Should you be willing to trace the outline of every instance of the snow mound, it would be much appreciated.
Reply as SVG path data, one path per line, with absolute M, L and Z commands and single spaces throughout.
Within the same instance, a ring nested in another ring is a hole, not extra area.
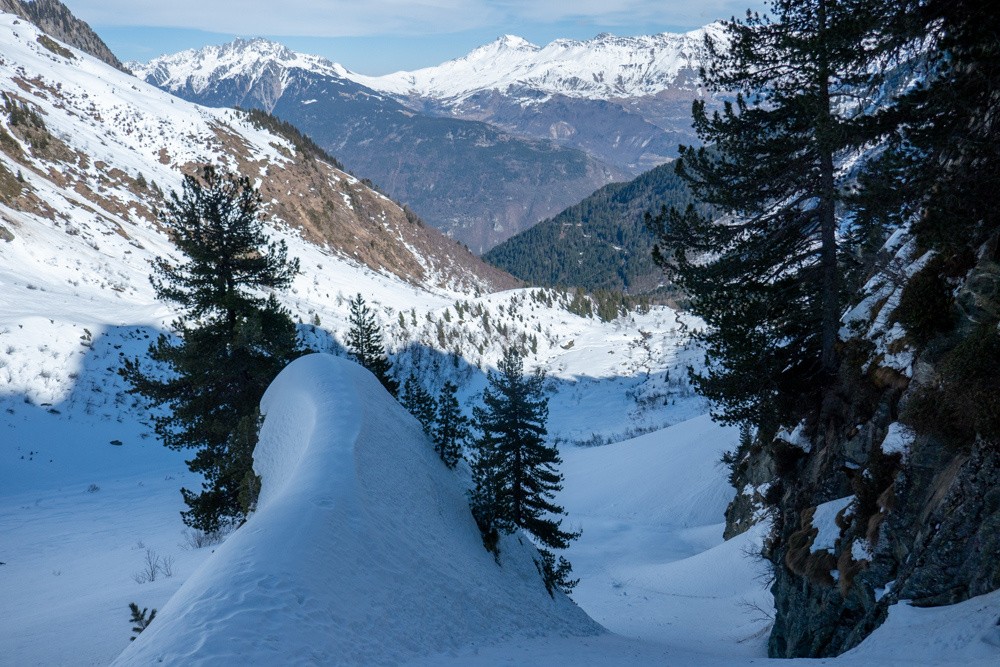
M 263 484 L 257 512 L 218 549 L 160 611 L 152 625 L 123 653 L 114 664 L 233 664 L 240 660 L 256 664 L 376 664 L 396 662 L 524 637 L 596 635 L 604 630 L 563 595 L 548 596 L 532 559 L 535 550 L 524 538 L 512 536 L 502 543 L 501 565 L 486 552 L 467 506 L 460 472 L 449 471 L 439 460 L 415 419 L 393 400 L 370 373 L 352 362 L 318 353 L 295 360 L 276 378 L 261 401 L 265 419 L 254 462 Z

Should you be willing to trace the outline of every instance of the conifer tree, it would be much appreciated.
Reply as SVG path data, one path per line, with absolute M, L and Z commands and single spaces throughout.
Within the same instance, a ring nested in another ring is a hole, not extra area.
M 374 374 L 391 395 L 396 396 L 399 390 L 398 382 L 391 375 L 392 365 L 385 350 L 381 331 L 372 312 L 367 305 L 362 295 L 358 293 L 356 297 L 350 301 L 349 329 L 346 340 L 349 352 L 356 361 Z
M 876 174 L 873 180 L 889 182 L 898 199 L 891 205 L 906 212 L 919 212 L 912 227 L 923 247 L 935 249 L 947 259 L 978 252 L 983 244 L 995 238 L 1000 228 L 1000 210 L 994 203 L 1000 159 L 1000 95 L 1000 74 L 996 65 L 1000 57 L 1000 39 L 997 32 L 1000 8 L 996 3 L 977 0 L 905 0 L 906 15 L 891 26 L 904 39 L 916 37 L 916 42 L 928 46 L 913 77 L 918 80 L 885 115 L 895 123 L 887 170 Z M 949 263 L 959 266 L 970 262 L 958 260 Z
M 132 602 L 129 605 L 131 616 L 129 622 L 133 624 L 132 631 L 136 633 L 129 641 L 134 641 L 140 633 L 144 631 L 155 618 L 157 610 L 152 608 L 151 612 L 147 607 L 140 610 L 136 603 Z
M 432 433 L 437 407 L 436 402 L 432 395 L 423 388 L 415 374 L 410 373 L 403 385 L 398 401 L 419 421 L 428 435 Z
M 481 435 L 475 444 L 476 455 L 472 465 L 475 486 L 470 495 L 473 513 L 484 535 L 484 543 L 495 551 L 500 534 L 513 532 L 520 527 L 542 543 L 542 568 L 547 588 L 552 591 L 556 586 L 567 592 L 577 583 L 568 578 L 571 567 L 562 556 L 558 562 L 547 548 L 563 549 L 580 534 L 561 530 L 561 519 L 553 518 L 564 514 L 564 510 L 552 501 L 561 487 L 562 477 L 556 470 L 561 461 L 556 448 L 545 443 L 548 400 L 544 388 L 544 374 L 539 371 L 527 376 L 523 374 L 523 357 L 516 347 L 507 348 L 496 372 L 490 371 L 483 397 L 483 406 L 473 408 L 474 424 Z
M 677 169 L 699 201 L 722 213 L 704 216 L 694 208 L 665 210 L 647 221 L 658 235 L 657 260 L 692 298 L 692 309 L 709 324 L 703 336 L 709 360 L 706 371 L 694 378 L 699 391 L 713 400 L 725 420 L 774 427 L 795 418 L 835 377 L 838 367 L 840 317 L 845 300 L 844 266 L 852 254 L 845 245 L 857 237 L 839 215 L 845 205 L 845 175 L 837 165 L 874 135 L 872 124 L 865 122 L 866 96 L 881 83 L 874 64 L 884 53 L 879 12 L 870 11 L 871 0 L 772 0 L 771 18 L 748 14 L 746 21 L 725 21 L 725 37 L 720 44 L 708 39 L 712 64 L 703 74 L 710 90 L 737 95 L 719 111 L 710 114 L 703 100 L 693 103 L 694 125 L 705 148 L 682 147 Z
M 454 468 L 462 457 L 463 452 L 469 439 L 469 420 L 461 411 L 459 402 L 457 398 L 457 386 L 448 380 L 444 385 L 436 403 L 437 408 L 432 435 L 435 444 L 435 448 L 441 458 L 449 468 Z
M 126 360 L 121 374 L 150 405 L 164 407 L 152 419 L 155 432 L 169 449 L 195 449 L 188 468 L 204 476 L 201 493 L 181 489 L 189 509 L 181 514 L 186 524 L 209 533 L 243 518 L 255 500 L 258 480 L 251 467 L 259 424 L 258 404 L 268 384 L 298 353 L 296 330 L 288 312 L 279 305 L 273 294 L 264 297 L 261 291 L 287 288 L 299 267 L 297 260 L 288 260 L 285 242 L 273 242 L 264 234 L 260 196 L 246 177 L 221 173 L 207 165 L 198 176 L 185 175 L 181 196 L 173 192 L 160 217 L 185 259 L 177 264 L 163 257 L 156 260 L 151 281 L 158 298 L 176 304 L 182 313 L 171 325 L 175 338 L 162 335 L 149 347 L 149 357 L 158 368 L 144 368 L 138 359 Z

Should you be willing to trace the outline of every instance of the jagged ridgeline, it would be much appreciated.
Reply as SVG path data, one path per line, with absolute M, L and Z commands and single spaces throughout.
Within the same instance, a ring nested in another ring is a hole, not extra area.
M 676 174 L 672 163 L 667 163 L 645 173 L 630 182 L 609 184 L 579 203 L 515 236 L 486 253 L 484 259 L 533 285 L 622 290 L 635 294 L 653 291 L 662 281 L 662 273 L 652 260 L 653 236 L 642 221 L 646 211 L 656 212 L 663 205 L 683 208 L 694 201 L 687 187 Z
M 87 53 L 120 70 L 125 70 L 124 66 L 89 25 L 75 17 L 65 5 L 57 0 L 33 0 L 29 1 L 13 0 L 0 0 L 0 11 L 15 14 L 33 23 L 49 35 L 63 42 L 71 45 Z

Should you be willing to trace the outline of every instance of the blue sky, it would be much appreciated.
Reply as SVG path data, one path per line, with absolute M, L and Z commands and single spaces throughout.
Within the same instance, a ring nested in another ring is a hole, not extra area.
M 747 7 L 763 8 L 762 0 L 302 0 L 178 0 L 147 2 L 140 0 L 62 0 L 75 14 L 89 23 L 122 60 L 147 60 L 160 54 L 229 41 L 234 38 L 264 36 L 283 42 L 294 50 L 322 55 L 360 73 L 373 74 L 430 66 L 462 55 L 502 34 L 515 34 L 541 45 L 560 37 L 588 39 L 602 32 L 630 35 L 688 31 L 720 18 L 743 14 Z

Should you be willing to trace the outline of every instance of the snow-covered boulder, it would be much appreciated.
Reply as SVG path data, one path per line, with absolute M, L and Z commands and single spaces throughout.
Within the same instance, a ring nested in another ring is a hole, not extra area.
M 461 471 L 449 471 L 440 461 L 416 420 L 395 402 L 368 371 L 345 359 L 316 354 L 297 359 L 278 376 L 261 401 L 265 419 L 254 462 L 263 484 L 257 512 L 220 547 L 159 612 L 154 621 L 114 664 L 383 664 L 529 636 L 600 634 L 603 630 L 564 595 L 548 596 L 531 556 L 536 553 L 523 537 L 512 536 L 502 544 L 501 565 L 485 550 L 467 505 Z

